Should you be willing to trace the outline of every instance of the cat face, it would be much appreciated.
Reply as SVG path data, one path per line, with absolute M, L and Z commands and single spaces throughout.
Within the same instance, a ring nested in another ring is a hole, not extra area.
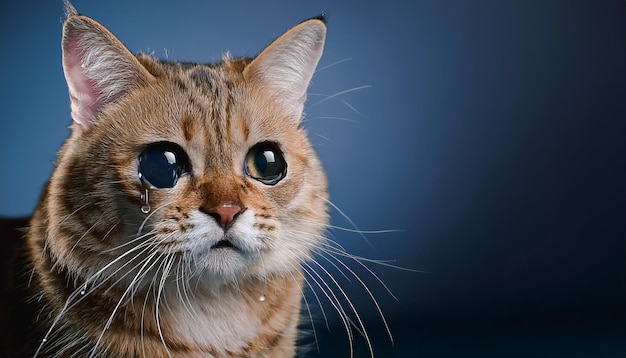
M 72 134 L 60 153 L 57 169 L 50 182 L 48 203 L 50 226 L 47 245 L 58 262 L 83 276 L 98 275 L 129 282 L 139 287 L 151 285 L 151 273 L 169 266 L 172 272 L 183 272 L 209 288 L 249 277 L 262 278 L 295 271 L 321 241 L 327 220 L 326 203 L 326 180 L 319 161 L 299 124 L 307 87 L 322 50 L 326 26 L 319 20 L 310 20 L 297 26 L 279 38 L 254 59 L 233 59 L 227 56 L 218 64 L 206 65 L 160 61 L 148 55 L 134 56 L 106 29 L 91 19 L 77 15 L 66 19 L 63 42 L 65 75 L 69 86 L 73 117 Z

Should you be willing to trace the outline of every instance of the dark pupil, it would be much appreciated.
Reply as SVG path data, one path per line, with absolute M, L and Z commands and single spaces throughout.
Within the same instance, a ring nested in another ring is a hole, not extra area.
M 139 175 L 140 179 L 149 185 L 156 188 L 171 188 L 175 186 L 179 177 L 185 169 L 180 157 L 176 150 L 157 145 L 158 146 L 149 147 L 141 153 L 139 160 Z
M 272 179 L 281 174 L 282 169 L 273 151 L 269 149 L 259 150 L 255 155 L 254 163 L 258 173 L 260 176 L 266 179 Z
M 252 147 L 247 155 L 245 166 L 246 174 L 255 179 L 258 180 L 267 185 L 273 185 L 279 182 L 285 176 L 287 168 L 287 164 L 280 150 L 276 145 L 270 142 L 263 142 Z

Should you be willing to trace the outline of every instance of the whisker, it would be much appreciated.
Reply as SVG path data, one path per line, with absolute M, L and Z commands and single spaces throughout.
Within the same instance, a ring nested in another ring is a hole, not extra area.
M 314 281 L 317 286 L 328 300 L 331 305 L 337 312 L 344 326 L 349 341 L 350 355 L 353 358 L 353 344 L 352 346 L 353 338 L 352 331 L 348 317 L 347 313 L 346 313 L 341 304 L 341 302 L 330 287 L 320 275 L 307 263 L 303 263 L 302 267 L 304 272 Z M 321 280 L 319 281 L 314 277 L 316 276 Z M 313 289 L 313 285 L 309 287 Z
M 328 137 L 315 133 L 317 134 L 312 134 L 318 137 L 328 141 L 331 142 L 332 140 Z
M 314 338 L 314 339 L 318 353 L 320 352 L 317 332 L 315 326 L 311 309 L 308 300 L 301 287 L 301 296 L 305 304 Z M 321 310 L 325 320 L 327 328 L 330 330 L 327 319 L 323 310 Z M 310 284 L 305 277 L 305 281 L 307 286 L 311 287 Z M 315 296 L 319 303 L 319 297 L 318 299 L 316 292 Z M 311 288 L 311 292 L 315 291 Z M 321 302 L 320 307 L 321 309 Z
M 331 274 L 317 261 L 313 261 L 331 280 L 336 286 L 349 305 L 358 323 L 358 327 L 355 328 L 360 328 L 362 334 L 365 339 L 371 354 L 371 358 L 374 358 L 372 342 L 371 341 L 361 317 L 349 297 L 341 286 Z
M 100 251 L 103 253 L 109 253 L 115 251 L 117 251 L 127 246 L 132 245 L 138 241 L 140 241 L 151 235 L 153 235 L 157 232 L 153 230 L 153 231 L 148 232 L 122 244 L 116 246 L 105 250 Z
M 61 225 L 71 217 L 78 212 L 89 205 L 91 203 L 87 202 L 86 203 L 79 205 L 74 211 L 67 215 L 56 224 L 57 229 Z M 43 248 L 41 252 L 40 259 L 43 259 L 46 251 L 47 251 L 48 243 L 49 239 L 50 238 L 46 237 Z M 32 279 L 34 275 L 35 271 L 35 266 L 31 271 L 30 276 L 28 282 L 28 287 L 30 287 L 32 282 Z M 79 202 L 79 204 L 87 199 L 89 197 L 83 197 Z
M 290 276 L 298 286 L 306 307 L 314 339 L 318 353 L 320 350 L 319 345 L 319 341 L 316 328 L 314 322 L 312 311 L 308 300 L 304 292 L 304 287 L 299 284 L 298 280 L 294 277 L 293 273 L 290 273 Z M 301 277 L 305 282 L 314 296 L 317 302 L 319 308 L 323 316 L 327 328 L 330 332 L 329 322 L 324 308 L 316 291 L 307 278 L 307 275 L 303 273 L 303 269 L 300 265 L 296 265 L 290 264 L 294 271 L 298 271 L 302 273 Z
M 91 287 L 89 291 L 85 292 L 83 286 L 79 287 L 69 296 L 63 309 L 60 311 L 45 337 L 42 345 L 46 341 L 59 319 L 66 312 L 88 297 L 93 292 L 106 283 L 110 278 L 114 276 L 141 255 L 155 245 L 141 244 L 124 253 L 106 265 L 87 279 L 84 284 L 85 287 L 100 276 L 101 273 L 105 271 L 111 266 L 125 257 L 139 250 L 134 257 L 127 261 L 106 278 L 101 280 L 97 285 Z M 146 265 L 154 255 L 154 253 L 142 261 L 146 263 L 137 273 L 135 277 L 120 299 L 108 321 L 91 353 L 92 356 L 97 353 L 98 346 L 100 341 L 111 322 L 120 305 L 124 300 L 129 291 L 133 287 L 134 283 L 140 281 L 146 275 L 141 273 Z M 123 276 L 113 283 L 107 291 L 116 285 L 122 279 L 129 274 L 134 271 L 134 269 L 142 264 L 141 262 L 131 269 L 126 272 Z M 79 294 L 81 295 L 77 301 L 73 302 Z M 150 270 L 152 265 L 146 272 Z M 130 291 L 134 294 L 134 290 Z M 138 276 L 141 279 L 137 280 Z
M 113 230 L 118 226 L 118 221 L 111 226 L 111 227 L 105 234 L 102 238 L 101 240 L 103 241 L 107 240 L 106 239 Z
M 35 356 L 39 355 L 40 352 L 43 346 L 48 340 L 54 329 L 61 318 L 68 310 L 74 307 L 88 296 L 88 293 L 79 298 L 78 301 L 74 302 L 72 301 L 79 295 L 83 288 L 79 286 L 73 293 L 69 295 L 64 305 L 56 316 L 35 353 Z M 111 262 L 93 275 L 85 281 L 85 286 L 89 283 L 93 277 L 96 277 L 110 266 L 121 260 L 124 256 L 133 252 L 133 250 L 131 250 L 126 253 L 120 256 Z M 101 286 L 106 281 L 102 281 L 99 285 L 95 286 L 90 292 Z
M 366 291 L 374 304 L 382 320 L 390 339 L 393 345 L 393 337 L 392 335 L 386 319 L 378 302 L 375 298 L 368 286 L 365 283 L 356 273 L 343 262 L 330 254 L 328 255 L 336 261 L 355 277 Z M 386 285 L 382 281 L 378 276 L 374 274 L 371 270 L 357 260 L 355 260 L 359 263 L 371 274 L 372 274 L 387 291 L 393 298 L 397 300 L 397 299 Z M 330 263 L 330 260 L 322 255 L 320 256 L 323 257 Z
M 376 230 L 372 230 L 352 229 L 334 225 L 327 225 L 328 228 L 352 233 L 363 234 L 380 234 L 397 233 L 404 232 L 404 230 L 394 229 Z
M 158 207 L 146 216 L 146 218 L 144 219 L 137 232 L 137 235 L 141 235 L 140 234 L 148 220 L 157 212 L 161 209 L 165 207 L 170 205 L 173 202 L 167 202 Z
M 328 250 L 328 252 L 333 254 L 352 259 L 358 262 L 366 262 L 395 269 L 409 272 L 418 273 L 429 273 L 428 271 L 418 270 L 392 264 L 389 262 L 395 262 L 392 260 L 387 260 L 371 259 L 364 257 L 348 253 L 344 251 L 338 250 L 332 247 L 323 248 L 319 248 L 323 250 Z
M 99 270 L 93 274 L 85 281 L 84 285 L 86 286 L 90 284 L 94 281 L 99 280 L 100 282 L 96 285 L 92 287 L 88 293 L 91 293 L 104 284 L 112 277 L 122 270 L 133 261 L 145 252 L 149 250 L 154 246 L 148 243 L 143 243 L 132 248 L 116 258 L 116 259 L 110 262 Z M 142 250 L 132 258 L 123 264 L 113 272 L 106 277 L 108 278 L 100 279 L 99 276 L 119 261 L 125 258 L 126 256 L 136 252 L 138 250 Z M 113 286 L 117 285 L 117 281 L 113 283 Z M 126 273 L 123 277 L 129 273 Z
M 329 250 L 334 253 L 345 257 L 366 262 L 370 262 L 376 264 L 389 267 L 401 269 L 406 271 L 415 272 L 422 272 L 424 271 L 415 270 L 393 265 L 389 263 L 394 261 L 392 260 L 380 260 L 367 258 L 353 254 L 347 252 L 347 251 L 344 247 L 334 240 L 331 240 L 330 238 L 319 235 L 317 237 L 324 240 L 317 244 L 319 249 Z M 290 230 L 290 233 L 308 234 L 307 232 L 294 230 Z
M 317 293 L 313 288 L 310 282 L 306 277 L 306 275 L 302 275 L 307 285 L 311 288 L 311 292 L 312 292 L 319 306 L 326 325 L 326 327 L 330 332 L 330 328 L 328 318 L 321 302 L 320 298 Z M 312 321 L 311 313 L 309 309 L 309 315 Z M 303 298 L 306 300 L 304 293 L 303 294 Z M 308 305 L 307 308 L 309 308 Z
M 131 282 L 118 301 L 101 332 L 89 357 L 94 357 L 97 351 L 96 351 L 105 333 L 113 322 L 113 319 L 120 307 L 127 294 L 132 290 L 132 286 L 137 282 L 141 280 L 145 275 L 144 270 L 153 258 L 158 255 L 163 255 L 157 252 L 154 252 L 144 260 L 144 263 L 133 280 Z M 154 260 L 150 266 L 145 271 L 146 272 L 150 271 L 159 260 Z
M 372 87 L 372 85 L 364 85 L 356 87 L 337 92 L 331 95 L 329 95 L 322 99 L 312 104 L 312 106 L 316 106 L 329 100 L 335 98 L 344 94 Z
M 326 119 L 343 121 L 355 123 L 360 123 L 359 121 L 349 118 L 345 117 L 331 116 L 318 116 L 320 117 L 306 118 L 304 119 L 300 122 L 304 123 L 320 119 Z
M 116 286 L 122 281 L 129 275 L 133 273 L 138 267 L 144 265 L 142 260 L 135 265 L 126 270 L 126 272 L 115 281 L 111 283 L 110 287 L 104 292 L 107 293 Z M 137 258 L 139 258 L 143 253 L 148 251 L 154 248 L 154 245 L 145 245 L 143 250 L 139 253 L 132 259 L 125 263 L 124 266 L 117 270 L 106 279 L 104 280 L 105 282 L 116 274 L 123 269 L 125 269 L 125 266 L 129 264 Z M 143 279 L 143 275 L 138 281 L 139 283 Z M 135 291 L 131 292 L 135 294 Z
M 81 240 L 83 240 L 101 221 L 105 214 L 101 214 L 95 221 L 81 236 L 74 244 L 70 250 L 68 255 L 71 255 L 74 249 L 77 247 Z
M 160 267 L 162 267 L 161 272 L 161 277 L 157 291 L 157 296 L 155 306 L 155 315 L 156 323 L 160 338 L 167 353 L 169 357 L 172 357 L 170 350 L 165 341 L 162 330 L 160 320 L 160 311 L 159 309 L 161 301 L 162 295 L 166 280 L 171 270 L 175 257 L 171 256 L 168 260 L 163 262 Z
M 346 214 L 337 206 L 331 201 L 325 197 L 320 195 L 316 195 L 318 197 L 324 201 L 338 212 L 343 218 L 347 220 L 350 225 L 352 225 L 355 230 L 356 233 L 359 233 L 362 238 L 368 245 L 371 249 L 375 250 L 375 249 L 371 243 L 363 233 L 360 233 L 361 230 L 360 230 L 350 217 Z
M 328 65 L 326 65 L 317 69 L 315 72 L 316 73 L 320 72 L 327 69 L 335 66 L 342 63 L 353 60 L 351 59 L 353 58 L 346 58 L 339 60 Z
M 350 109 L 357 114 L 361 115 L 361 112 L 356 109 L 356 108 L 346 101 L 345 100 L 341 100 L 341 104 L 342 103 L 348 107 Z
M 177 266 L 176 281 L 177 295 L 180 300 L 182 305 L 190 316 L 190 317 L 197 316 L 198 314 L 192 304 L 189 295 L 188 290 L 188 286 L 186 286 L 187 278 L 186 279 L 185 268 L 186 267 L 181 261 Z

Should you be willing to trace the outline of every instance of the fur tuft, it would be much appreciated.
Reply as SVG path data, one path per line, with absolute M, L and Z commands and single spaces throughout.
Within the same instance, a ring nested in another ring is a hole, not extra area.
M 64 0 L 64 9 L 65 17 L 68 18 L 72 16 L 74 16 L 79 15 L 79 14 L 75 8 L 71 3 L 69 0 Z

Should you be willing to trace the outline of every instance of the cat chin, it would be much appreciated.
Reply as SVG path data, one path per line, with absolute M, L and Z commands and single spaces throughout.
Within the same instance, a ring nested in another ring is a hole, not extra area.
M 235 281 L 245 273 L 253 263 L 255 259 L 237 249 L 231 248 L 211 248 L 206 252 L 199 256 L 195 261 L 196 269 L 203 280 L 230 282 Z

